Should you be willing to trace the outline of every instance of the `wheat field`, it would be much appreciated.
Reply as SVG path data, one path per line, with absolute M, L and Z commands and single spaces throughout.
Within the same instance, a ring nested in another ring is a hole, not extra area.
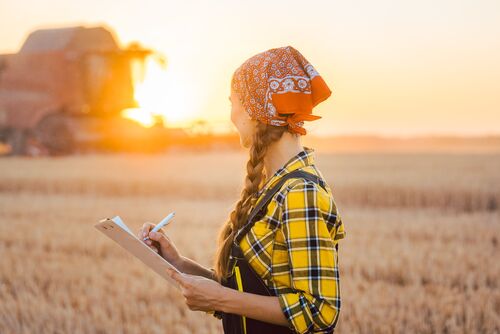
M 176 219 L 166 230 L 182 253 L 206 266 L 211 266 L 217 232 L 236 202 L 243 182 L 246 151 L 224 152 L 173 152 L 161 155 L 117 154 L 45 158 L 12 157 L 0 159 L 0 333 L 223 333 L 219 320 L 202 312 L 192 312 L 184 305 L 181 293 L 99 232 L 93 226 L 99 219 L 119 215 L 136 232 L 145 221 L 157 222 L 169 212 L 176 210 Z M 333 190 L 347 233 L 339 248 L 342 307 L 338 333 L 500 333 L 500 207 L 500 154 L 455 154 L 317 153 L 316 163 Z

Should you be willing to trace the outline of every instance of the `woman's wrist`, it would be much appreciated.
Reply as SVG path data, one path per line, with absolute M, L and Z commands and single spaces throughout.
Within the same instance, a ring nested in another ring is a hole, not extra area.
M 193 275 L 202 276 L 214 280 L 216 280 L 214 273 L 211 269 L 208 269 L 191 259 L 181 255 L 178 259 L 171 263 L 178 269 L 182 272 Z
M 220 311 L 226 313 L 234 313 L 233 305 L 238 305 L 238 298 L 239 296 L 238 291 L 221 285 L 220 290 L 219 298 L 217 298 L 216 304 L 214 307 L 215 310 Z
M 170 261 L 171 264 L 180 271 L 183 272 L 184 272 L 185 268 L 184 269 L 186 260 L 184 256 L 180 255 L 176 260 Z

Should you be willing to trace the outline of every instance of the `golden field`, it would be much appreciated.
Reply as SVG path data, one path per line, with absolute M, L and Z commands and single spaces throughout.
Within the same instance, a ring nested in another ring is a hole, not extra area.
M 92 227 L 99 219 L 119 215 L 136 232 L 145 221 L 157 222 L 172 210 L 177 216 L 167 230 L 181 252 L 206 266 L 210 266 L 218 230 L 237 201 L 243 181 L 246 151 L 198 153 L 174 152 L 162 155 L 117 154 L 45 158 L 12 157 L 0 159 L 0 333 L 223 333 L 219 320 L 202 312 L 191 312 L 183 302 L 183 296 L 159 276 Z M 342 306 L 338 333 L 500 333 L 500 154 L 380 153 L 317 153 L 317 164 L 333 190 L 347 233 L 340 245 L 339 254 Z

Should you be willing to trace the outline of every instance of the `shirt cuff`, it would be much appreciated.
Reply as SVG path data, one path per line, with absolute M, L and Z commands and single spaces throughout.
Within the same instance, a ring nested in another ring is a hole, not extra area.
M 308 328 L 303 312 L 301 305 L 300 297 L 299 293 L 284 293 L 278 295 L 280 305 L 285 317 L 288 321 L 289 325 L 288 327 L 298 333 L 308 333 Z
M 289 328 L 297 333 L 302 334 L 320 330 L 320 329 L 326 332 L 330 332 L 335 328 L 338 318 L 339 312 L 332 306 L 326 303 L 321 306 L 321 313 L 313 315 L 310 311 L 312 306 L 310 298 L 314 298 L 313 297 L 303 292 L 292 292 L 278 295 L 280 305 L 285 316 L 289 323 Z

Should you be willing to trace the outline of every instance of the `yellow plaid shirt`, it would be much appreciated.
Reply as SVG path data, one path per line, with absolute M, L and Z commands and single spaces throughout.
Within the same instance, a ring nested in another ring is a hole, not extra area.
M 281 307 L 289 323 L 289 327 L 299 333 L 319 332 L 324 333 L 332 333 L 337 324 L 341 305 L 338 264 L 338 256 L 335 246 L 346 234 L 330 188 L 317 168 L 314 164 L 315 150 L 304 146 L 304 150 L 293 157 L 270 178 L 258 194 L 258 200 L 262 199 L 267 191 L 286 173 L 299 169 L 319 176 L 327 191 L 318 184 L 302 178 L 288 179 L 268 204 L 266 213 L 249 231 L 240 241 L 240 246 L 249 264 L 278 296 Z

